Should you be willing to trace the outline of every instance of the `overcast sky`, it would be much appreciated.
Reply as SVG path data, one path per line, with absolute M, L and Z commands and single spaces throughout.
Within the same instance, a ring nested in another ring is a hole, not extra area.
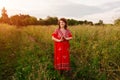
M 0 11 L 4 6 L 7 10 L 7 12 L 9 16 L 21 13 L 22 14 L 28 14 L 32 16 L 34 16 L 38 18 L 46 18 L 48 16 L 56 16 L 60 18 L 60 17 L 71 18 L 79 20 L 90 20 L 94 22 L 98 22 L 99 19 L 101 19 L 105 22 L 108 23 L 112 23 L 114 20 L 115 19 L 120 17 L 120 0 L 0 0 Z

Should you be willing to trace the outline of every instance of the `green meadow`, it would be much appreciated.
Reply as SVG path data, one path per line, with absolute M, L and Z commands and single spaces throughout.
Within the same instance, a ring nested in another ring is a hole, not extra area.
M 113 26 L 109 25 L 101 26 L 95 26 L 83 25 L 71 26 L 67 27 L 71 30 L 73 37 L 73 38 L 70 42 L 70 56 L 71 70 L 69 75 L 68 76 L 66 71 L 65 73 L 64 71 L 63 76 L 60 76 L 56 70 L 55 71 L 53 65 L 54 47 L 53 42 L 51 36 L 52 32 L 59 26 L 52 25 L 50 26 L 34 26 L 36 25 L 30 26 L 18 27 L 5 24 L 0 24 L 0 80 L 120 80 L 120 26 Z

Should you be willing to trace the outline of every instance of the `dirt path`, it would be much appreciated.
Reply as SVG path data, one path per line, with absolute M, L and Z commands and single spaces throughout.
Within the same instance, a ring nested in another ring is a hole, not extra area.
M 29 40 L 32 42 L 33 42 L 38 45 L 41 49 L 45 49 L 45 47 L 43 47 L 41 43 L 33 36 L 32 35 L 28 35 Z

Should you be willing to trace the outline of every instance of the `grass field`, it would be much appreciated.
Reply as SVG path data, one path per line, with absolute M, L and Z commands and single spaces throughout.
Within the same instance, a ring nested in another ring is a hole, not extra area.
M 53 25 L 51 26 L 28 26 L 20 28 L 17 28 L 17 27 L 4 24 L 0 24 L 0 80 L 53 80 L 55 77 L 55 80 L 120 80 L 120 26 L 91 26 L 83 25 L 73 26 L 69 26 L 69 28 L 73 34 L 73 38 L 70 42 L 70 57 L 72 70 L 70 75 L 66 75 L 66 73 L 65 72 L 63 76 L 61 76 L 54 70 L 53 63 L 53 54 L 54 56 L 53 49 L 53 42 L 51 38 L 51 33 L 58 27 Z

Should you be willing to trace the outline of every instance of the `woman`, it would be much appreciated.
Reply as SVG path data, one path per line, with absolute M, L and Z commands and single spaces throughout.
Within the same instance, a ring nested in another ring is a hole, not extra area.
M 55 69 L 60 71 L 61 72 L 64 70 L 70 70 L 70 60 L 69 51 L 70 47 L 69 40 L 73 39 L 72 38 L 72 34 L 68 28 L 67 30 L 67 22 L 65 18 L 61 18 L 58 22 L 59 28 L 56 29 L 52 34 L 52 40 L 54 40 L 54 67 Z

